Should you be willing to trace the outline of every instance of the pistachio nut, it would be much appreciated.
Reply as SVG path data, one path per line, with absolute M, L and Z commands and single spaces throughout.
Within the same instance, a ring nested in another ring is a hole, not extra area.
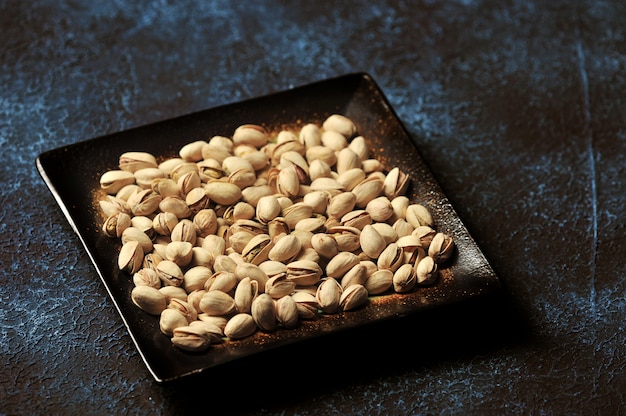
M 162 178 L 158 178 L 152 181 L 151 188 L 155 193 L 159 194 L 162 198 L 169 197 L 176 197 L 181 198 L 182 194 L 181 190 L 177 183 L 173 179 L 166 177 Z
M 258 221 L 262 224 L 267 224 L 274 219 L 280 215 L 282 209 L 275 195 L 267 195 L 261 197 L 258 201 L 256 207 L 256 217 Z
M 240 281 L 247 277 L 256 282 L 256 284 L 260 293 L 265 291 L 265 286 L 269 278 L 268 274 L 261 267 L 251 263 L 245 262 L 237 264 L 234 272 L 236 277 Z
M 235 146 L 243 144 L 252 146 L 258 149 L 264 146 L 268 142 L 269 138 L 267 131 L 261 125 L 253 124 L 243 124 L 236 128 L 233 134 L 232 139 L 233 143 Z
M 293 328 L 297 325 L 298 321 L 299 314 L 297 305 L 294 299 L 290 296 L 284 296 L 277 300 L 275 305 L 276 313 L 276 319 L 283 327 L 288 328 Z
M 414 229 L 411 234 L 419 239 L 422 248 L 426 249 L 427 251 L 434 237 L 438 233 L 434 229 L 429 226 L 423 225 L 425 226 L 419 226 Z
M 142 247 L 144 253 L 152 252 L 153 244 L 151 238 L 143 231 L 141 229 L 131 226 L 125 229 L 122 233 L 121 240 L 123 244 L 129 241 L 137 241 Z
M 325 234 L 327 233 L 317 233 L 312 236 L 311 241 L 312 248 L 322 257 L 326 259 L 329 259 L 337 255 L 339 251 L 337 242 L 333 235 Z
M 156 271 L 163 284 L 169 286 L 181 286 L 183 281 L 184 275 L 182 270 L 177 264 L 172 261 L 168 260 L 162 260 L 157 266 Z
M 151 189 L 152 184 L 153 180 L 166 177 L 166 173 L 156 167 L 149 167 L 147 168 L 143 168 L 135 171 L 134 174 L 136 184 L 145 189 Z
M 298 139 L 307 149 L 314 146 L 321 146 L 321 129 L 316 124 L 312 123 L 306 123 L 300 130 L 298 135 Z
M 432 257 L 426 255 L 415 267 L 415 272 L 418 285 L 428 285 L 434 283 L 438 276 L 438 268 L 437 264 Z
M 135 151 L 133 152 L 126 152 L 121 154 L 119 158 L 119 168 L 124 171 L 135 172 L 140 169 L 147 168 L 156 168 L 158 167 L 156 159 L 152 154 L 145 152 L 139 152 Z
M 348 146 L 350 149 L 358 155 L 360 160 L 363 161 L 369 158 L 370 154 L 369 146 L 368 146 L 364 137 L 362 136 L 355 136 L 350 142 Z
M 382 251 L 378 258 L 377 263 L 378 267 L 382 270 L 390 270 L 394 272 L 402 265 L 404 260 L 403 253 L 402 249 L 395 243 L 391 243 Z
M 125 186 L 135 183 L 135 178 L 132 172 L 121 170 L 110 170 L 101 175 L 100 180 L 100 186 L 102 190 L 109 194 L 115 194 L 119 191 Z
M 245 338 L 252 335 L 256 330 L 257 326 L 253 318 L 250 314 L 244 313 L 238 313 L 231 318 L 227 323 L 224 329 L 224 335 L 232 340 L 236 340 L 240 339 Z
M 177 311 L 183 315 L 189 323 L 197 320 L 197 310 L 190 304 L 187 301 L 175 298 L 169 301 L 167 307 L 168 309 L 172 309 Z
M 211 234 L 215 234 L 217 230 L 217 215 L 214 210 L 210 208 L 205 208 L 207 209 L 202 209 L 196 212 L 194 216 L 192 221 L 195 227 L 197 236 L 202 237 L 206 237 Z
M 374 176 L 368 176 L 367 178 L 357 184 L 351 191 L 356 195 L 356 208 L 364 209 L 371 200 L 379 196 L 383 189 L 384 184 L 383 180 L 378 177 Z
M 106 218 L 102 226 L 102 229 L 105 235 L 112 238 L 120 238 L 124 230 L 130 226 L 131 226 L 131 217 L 126 213 L 122 212 L 118 212 Z
M 355 254 L 351 252 L 344 251 L 339 253 L 334 257 L 332 257 L 326 266 L 326 274 L 328 277 L 332 277 L 336 279 L 341 279 L 344 275 L 349 270 L 360 262 L 359 257 Z
M 329 148 L 336 152 L 338 152 L 344 148 L 348 147 L 348 141 L 346 137 L 342 134 L 338 132 L 330 130 L 326 130 L 322 132 L 321 138 L 322 144 L 325 148 Z
M 159 315 L 167 306 L 167 297 L 154 287 L 142 285 L 143 286 L 135 286 L 131 292 L 131 299 L 134 304 L 147 313 L 153 315 Z
M 356 168 L 361 169 L 361 160 L 358 154 L 348 147 L 344 147 L 338 152 L 337 159 L 336 168 L 336 172 L 340 175 L 348 170 Z
M 278 299 L 290 295 L 294 291 L 296 287 L 296 283 L 288 279 L 286 274 L 279 274 L 268 279 L 265 285 L 265 293 L 269 295 L 274 299 Z
M 349 118 L 343 115 L 339 114 L 331 114 L 322 124 L 322 128 L 325 130 L 329 130 L 337 132 L 341 134 L 348 139 L 352 138 L 356 134 L 357 130 L 356 126 L 353 121 Z
M 192 214 L 191 210 L 184 200 L 178 197 L 169 196 L 164 198 L 163 198 L 159 204 L 159 210 L 162 212 L 169 212 L 174 214 L 180 219 L 189 218 Z
M 273 298 L 268 293 L 262 293 L 253 300 L 251 307 L 251 314 L 257 326 L 264 331 L 273 331 L 276 327 L 276 312 Z
M 196 290 L 204 289 L 205 283 L 213 274 L 210 268 L 205 266 L 195 266 L 190 268 L 184 273 L 182 287 L 189 293 L 190 293 Z
M 386 292 L 392 287 L 393 283 L 393 279 L 394 273 L 390 270 L 377 270 L 368 277 L 364 285 L 370 295 L 378 295 Z
M 428 255 L 433 258 L 436 263 L 443 263 L 447 261 L 452 255 L 454 251 L 455 244 L 453 239 L 451 236 L 441 232 L 437 232 L 434 236 L 429 246 L 428 251 Z
M 345 191 L 353 191 L 356 186 L 364 180 L 366 179 L 366 172 L 360 167 L 356 167 L 345 170 L 337 176 L 337 180 L 343 187 Z
M 365 225 L 369 225 L 373 223 L 372 217 L 366 210 L 362 209 L 358 209 L 349 212 L 343 216 L 342 216 L 340 221 L 342 225 L 348 227 L 353 227 L 362 230 Z
M 227 206 L 235 203 L 242 198 L 242 191 L 238 186 L 232 183 L 219 181 L 212 181 L 204 185 L 205 193 L 209 196 L 210 200 L 218 204 Z
M 199 303 L 199 307 L 201 311 L 209 315 L 216 316 L 225 316 L 236 312 L 236 305 L 233 297 L 226 293 L 218 290 L 211 291 L 208 291 L 204 294 Z
M 186 241 L 173 241 L 167 245 L 166 250 L 166 259 L 171 261 L 181 267 L 187 266 L 191 261 L 193 254 L 193 245 Z
M 246 276 L 240 280 L 235 290 L 234 297 L 236 308 L 239 313 L 250 313 L 253 300 L 255 299 L 259 292 L 258 287 L 258 282 Z
M 117 213 L 122 213 L 131 214 L 130 208 L 127 202 L 120 198 L 115 197 L 111 195 L 107 195 L 104 199 L 99 201 L 99 204 L 102 211 L 107 217 L 111 216 Z
M 345 191 L 347 192 L 342 192 L 335 195 L 331 198 L 327 207 L 326 212 L 327 216 L 331 217 L 340 218 L 352 211 L 355 207 L 356 203 L 356 196 L 353 192 Z
M 139 270 L 133 274 L 133 282 L 135 286 L 141 286 L 143 285 L 152 287 L 156 289 L 161 288 L 161 282 L 155 270 L 148 268 L 143 267 Z
M 293 204 L 282 209 L 282 216 L 287 224 L 291 229 L 295 229 L 296 224 L 301 220 L 306 218 L 310 218 L 313 213 L 312 207 L 308 205 L 303 202 L 298 202 Z
M 327 314 L 333 314 L 339 312 L 340 308 L 340 301 L 343 290 L 338 281 L 334 278 L 330 277 L 326 277 L 321 280 L 316 292 L 315 296 L 321 310 Z
M 339 301 L 341 310 L 346 311 L 353 310 L 364 305 L 368 300 L 368 294 L 367 290 L 363 285 L 359 284 L 353 284 L 344 289 L 342 293 Z
M 317 284 L 320 280 L 323 273 L 322 269 L 317 262 L 304 260 L 298 260 L 289 263 L 286 267 L 286 275 L 287 279 L 293 282 L 298 286 L 309 286 Z
M 215 271 L 205 282 L 203 288 L 208 291 L 219 291 L 223 292 L 228 293 L 235 289 L 239 281 L 236 276 L 234 272 L 224 271 Z
M 118 258 L 118 266 L 120 270 L 128 273 L 133 274 L 140 270 L 143 264 L 144 255 L 144 251 L 139 241 L 131 240 L 123 243 Z
M 197 140 L 186 144 L 180 148 L 179 153 L 180 158 L 187 162 L 197 162 L 203 160 L 202 151 L 203 146 L 208 143 L 203 140 Z
M 360 263 L 355 265 L 345 273 L 341 280 L 341 285 L 344 290 L 348 287 L 355 284 L 364 285 L 368 278 L 367 271 L 366 267 Z
M 325 214 L 328 208 L 330 201 L 331 197 L 329 192 L 325 191 L 314 191 L 306 194 L 303 198 L 303 202 L 308 205 L 312 207 L 313 214 Z
M 183 350 L 194 352 L 207 350 L 211 343 L 211 335 L 206 329 L 201 326 L 195 326 L 187 325 L 189 326 L 178 327 L 173 330 L 173 335 L 171 339 L 172 344 Z
M 311 161 L 309 165 L 309 178 L 311 182 L 319 178 L 324 177 L 331 177 L 332 170 L 330 165 L 326 162 L 320 159 L 316 159 Z
M 181 300 L 186 301 L 188 297 L 187 293 L 182 287 L 178 286 L 171 286 L 165 285 L 158 289 L 166 298 L 168 304 L 172 299 L 177 299 Z
M 408 175 L 400 170 L 399 167 L 394 167 L 388 172 L 384 181 L 384 186 L 383 191 L 386 196 L 391 200 L 406 193 L 409 183 L 409 175 Z
M 173 229 L 170 237 L 172 241 L 183 241 L 191 243 L 193 245 L 195 244 L 197 236 L 196 228 L 192 220 L 188 219 L 181 219 L 176 225 Z
M 389 199 L 385 196 L 380 196 L 373 199 L 367 204 L 365 209 L 370 215 L 373 221 L 378 222 L 384 222 L 391 218 L 394 213 L 393 208 Z
M 174 214 L 170 212 L 158 212 L 153 218 L 152 223 L 152 227 L 158 235 L 169 236 L 174 228 L 178 223 L 178 217 Z
M 387 242 L 383 236 L 377 231 L 377 229 L 370 224 L 366 224 L 363 228 L 360 234 L 360 243 L 362 250 L 368 257 L 373 259 L 377 259 L 382 252 L 387 246 Z
M 274 243 L 268 234 L 258 234 L 252 238 L 244 248 L 241 253 L 245 261 L 254 265 L 258 265 L 268 259 L 269 253 L 274 248 Z
M 315 295 L 306 291 L 295 291 L 291 296 L 294 301 L 295 301 L 298 312 L 299 319 L 303 319 L 307 320 L 314 319 L 318 314 L 320 307 Z
M 405 217 L 406 221 L 410 224 L 415 228 L 425 225 L 430 227 L 434 227 L 434 222 L 432 217 L 428 209 L 424 205 L 418 204 L 410 204 L 406 210 Z
M 395 291 L 399 293 L 403 293 L 411 291 L 414 287 L 417 282 L 417 278 L 415 270 L 411 264 L 403 264 L 394 272 L 393 279 L 393 287 Z
M 159 327 L 162 333 L 171 337 L 175 328 L 181 327 L 189 325 L 189 322 L 185 316 L 179 311 L 175 309 L 165 308 L 160 314 L 159 323 Z

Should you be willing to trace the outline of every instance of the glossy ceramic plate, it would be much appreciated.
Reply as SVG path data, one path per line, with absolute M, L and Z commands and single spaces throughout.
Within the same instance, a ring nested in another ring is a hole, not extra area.
M 80 238 L 147 367 L 157 381 L 165 381 L 200 372 L 270 349 L 282 348 L 326 335 L 396 318 L 491 293 L 500 288 L 499 280 L 454 210 L 419 153 L 413 141 L 375 81 L 368 74 L 358 73 L 322 81 L 266 96 L 203 111 L 101 137 L 91 139 L 43 153 L 37 159 L 38 170 L 73 228 Z M 117 167 L 120 154 L 129 151 L 147 151 L 162 159 L 176 156 L 183 144 L 217 135 L 230 136 L 237 126 L 247 123 L 261 124 L 272 130 L 303 125 L 308 122 L 320 123 L 333 112 L 343 114 L 355 121 L 359 132 L 369 143 L 372 155 L 389 168 L 397 166 L 412 177 L 407 195 L 412 201 L 429 207 L 436 223 L 435 228 L 454 237 L 458 251 L 451 262 L 441 269 L 439 281 L 432 286 L 417 289 L 410 293 L 371 297 L 367 307 L 310 321 L 302 321 L 295 329 L 279 329 L 270 333 L 259 332 L 248 338 L 212 346 L 202 354 L 185 352 L 173 346 L 169 338 L 159 331 L 158 318 L 140 311 L 131 301 L 132 278 L 117 268 L 117 255 L 120 245 L 103 235 L 100 230 L 103 219 L 97 203 L 103 195 L 99 190 L 99 179 L 103 172 Z

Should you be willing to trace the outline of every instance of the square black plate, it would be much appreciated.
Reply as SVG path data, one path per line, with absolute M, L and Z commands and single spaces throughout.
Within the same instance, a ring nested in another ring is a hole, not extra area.
M 501 288 L 499 280 L 454 210 L 419 153 L 413 141 L 376 83 L 368 74 L 357 73 L 317 82 L 285 91 L 207 110 L 96 138 L 48 151 L 37 156 L 37 168 L 74 230 L 80 238 L 151 374 L 160 382 L 203 371 L 240 358 L 251 356 L 264 349 L 280 348 L 327 334 L 398 317 L 491 293 Z M 118 246 L 100 232 L 102 217 L 98 205 L 100 176 L 106 171 L 117 168 L 119 155 L 128 151 L 147 151 L 162 159 L 176 156 L 183 144 L 217 135 L 230 136 L 237 126 L 247 123 L 261 124 L 272 130 L 313 122 L 319 124 L 332 113 L 344 114 L 355 122 L 359 133 L 368 141 L 373 156 L 390 168 L 397 166 L 410 175 L 411 183 L 407 195 L 411 201 L 423 204 L 429 208 L 436 223 L 435 228 L 453 236 L 457 246 L 457 256 L 440 272 L 441 278 L 434 286 L 417 289 L 409 294 L 397 294 L 371 298 L 369 305 L 362 309 L 303 323 L 296 328 L 255 335 L 243 340 L 212 346 L 205 353 L 191 354 L 172 346 L 170 339 L 159 331 L 158 318 L 142 312 L 131 302 L 132 279 L 116 267 Z

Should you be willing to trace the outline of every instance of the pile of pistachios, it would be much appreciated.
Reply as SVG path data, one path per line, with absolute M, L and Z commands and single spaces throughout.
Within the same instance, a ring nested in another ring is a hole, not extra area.
M 192 142 L 180 148 L 178 156 L 159 161 L 149 152 L 133 151 L 120 155 L 118 168 L 103 173 L 99 182 L 106 196 L 98 201 L 105 218 L 101 229 L 106 236 L 122 241 L 117 265 L 133 279 L 132 302 L 148 314 L 159 316 L 160 329 L 176 347 L 189 351 L 203 351 L 213 344 L 245 338 L 257 332 L 296 327 L 303 320 L 321 319 L 329 315 L 366 307 L 371 296 L 410 292 L 421 286 L 432 285 L 438 279 L 440 266 L 450 258 L 455 248 L 452 236 L 436 231 L 432 216 L 426 206 L 410 202 L 406 194 L 410 178 L 397 167 L 389 169 L 370 155 L 369 147 L 352 120 L 340 114 L 332 114 L 320 125 L 313 123 L 272 133 L 262 125 L 244 124 L 235 129 L 231 137 L 217 136 Z

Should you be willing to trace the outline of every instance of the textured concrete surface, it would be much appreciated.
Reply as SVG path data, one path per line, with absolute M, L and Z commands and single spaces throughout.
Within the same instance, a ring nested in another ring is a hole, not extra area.
M 625 280 L 626 154 L 624 2 L 492 0 L 345 2 L 267 1 L 250 2 L 88 1 L 0 1 L 0 244 L 0 336 L 0 414 L 181 414 L 193 407 L 190 397 L 204 397 L 207 413 L 222 414 L 621 414 L 626 413 Z M 81 245 L 35 169 L 35 157 L 43 151 L 136 126 L 342 74 L 367 71 L 382 87 L 451 201 L 503 281 L 505 297 L 401 323 L 360 336 L 363 346 L 359 353 L 337 347 L 336 353 L 296 357 L 276 354 L 274 363 L 165 386 L 153 382 Z

